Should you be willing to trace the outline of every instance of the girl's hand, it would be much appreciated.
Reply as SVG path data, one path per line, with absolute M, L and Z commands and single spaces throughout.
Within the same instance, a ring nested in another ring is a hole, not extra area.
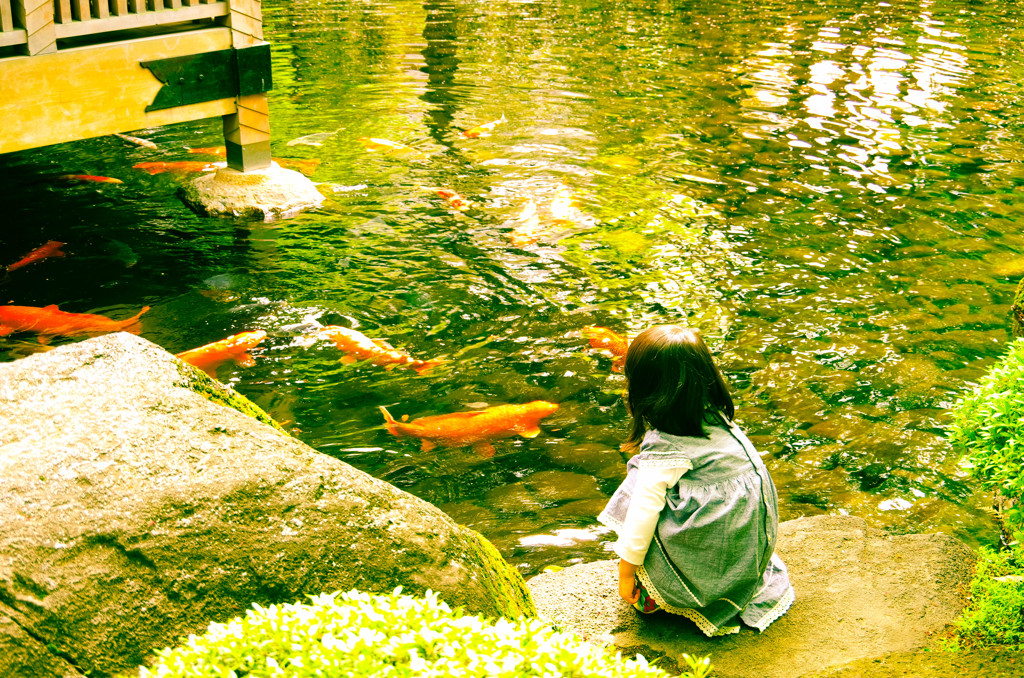
M 637 566 L 620 559 L 618 568 L 619 572 L 619 584 L 618 588 L 620 597 L 627 602 L 631 604 L 635 603 L 639 600 L 640 591 L 636 584 L 636 580 L 635 575 L 637 570 Z

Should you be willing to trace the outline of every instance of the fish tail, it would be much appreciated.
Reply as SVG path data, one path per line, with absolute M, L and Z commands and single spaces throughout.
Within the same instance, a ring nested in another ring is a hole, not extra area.
M 149 306 L 144 306 L 138 314 L 137 314 L 128 320 L 133 321 L 138 321 L 140 317 L 152 308 Z
M 141 324 L 140 317 L 152 307 L 144 306 L 140 312 L 134 316 L 123 321 L 119 326 L 120 330 L 135 334 L 139 334 L 141 331 Z
M 391 434 L 397 436 L 399 435 L 396 424 L 396 421 L 384 406 L 378 406 L 385 419 L 385 425 Z

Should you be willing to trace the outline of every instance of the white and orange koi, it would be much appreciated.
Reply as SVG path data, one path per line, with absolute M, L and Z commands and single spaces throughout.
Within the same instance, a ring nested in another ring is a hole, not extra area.
M 435 191 L 438 196 L 444 199 L 450 208 L 460 211 L 465 211 L 469 209 L 469 205 L 465 199 L 459 194 L 453 190 L 447 189 L 439 189 Z
M 406 366 L 421 374 L 446 361 L 440 359 L 422 360 L 414 358 L 406 352 L 395 348 L 382 339 L 373 339 L 355 330 L 339 326 L 326 326 L 318 331 L 315 336 L 333 341 L 338 349 L 346 354 L 341 360 L 345 363 L 352 363 L 358 360 L 370 360 L 373 364 L 390 369 L 396 366 Z
M 613 357 L 613 371 L 620 371 L 624 364 L 629 344 L 629 338 L 605 327 L 595 326 L 589 326 L 582 329 L 582 334 L 589 339 L 590 346 L 595 349 L 601 349 L 609 351 Z
M 493 121 L 470 128 L 461 132 L 462 136 L 466 138 L 476 138 L 482 136 L 487 136 L 500 124 L 508 121 L 503 113 L 501 118 Z

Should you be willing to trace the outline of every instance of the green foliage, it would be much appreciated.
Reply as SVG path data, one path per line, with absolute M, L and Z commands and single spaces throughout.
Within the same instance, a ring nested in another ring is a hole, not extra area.
M 437 678 L 472 676 L 502 676 L 510 678 L 537 676 L 652 678 L 667 676 L 665 671 L 647 663 L 643 657 L 624 659 L 534 619 L 489 621 L 452 610 L 429 591 L 424 599 L 401 595 L 400 588 L 390 595 L 373 595 L 356 591 L 312 596 L 312 604 L 255 605 L 244 616 L 223 624 L 211 624 L 204 636 L 190 636 L 180 648 L 161 650 L 151 668 L 140 667 L 140 677 L 214 677 L 221 678 L 285 676 L 370 676 L 381 677 L 426 676 Z M 696 660 L 686 656 L 691 669 L 684 678 L 704 678 L 712 670 L 707 658 Z
M 971 585 L 971 596 L 970 603 L 956 623 L 956 634 L 950 649 L 960 649 L 999 645 L 1004 645 L 1019 650 L 1024 649 L 1024 548 L 1019 546 L 1009 552 L 998 552 L 982 548 Z
M 961 400 L 952 412 L 954 420 L 948 429 L 950 441 L 967 453 L 963 464 L 985 486 L 1012 500 L 1015 504 L 1004 513 L 1006 528 L 1019 540 L 1024 531 L 1024 339 L 1019 339 L 1012 344 L 1007 354 L 993 366 L 974 392 Z

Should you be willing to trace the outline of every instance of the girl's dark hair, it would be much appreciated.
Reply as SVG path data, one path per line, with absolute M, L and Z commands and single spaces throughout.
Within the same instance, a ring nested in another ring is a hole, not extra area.
M 726 383 L 698 330 L 671 325 L 659 325 L 645 330 L 631 341 L 626 356 L 624 370 L 628 383 L 627 405 L 632 416 L 631 430 L 623 448 L 630 451 L 637 450 L 648 428 L 679 436 L 705 436 L 703 425 L 706 416 L 720 410 L 730 420 L 734 418 L 735 408 Z

